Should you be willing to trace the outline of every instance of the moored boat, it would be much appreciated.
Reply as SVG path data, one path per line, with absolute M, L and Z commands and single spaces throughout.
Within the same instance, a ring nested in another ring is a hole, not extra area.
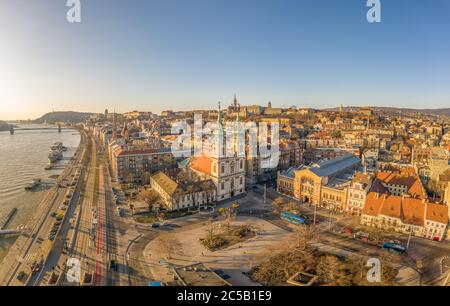
M 25 190 L 33 190 L 40 185 L 42 181 L 40 180 L 42 179 L 35 179 L 33 180 L 25 186 Z

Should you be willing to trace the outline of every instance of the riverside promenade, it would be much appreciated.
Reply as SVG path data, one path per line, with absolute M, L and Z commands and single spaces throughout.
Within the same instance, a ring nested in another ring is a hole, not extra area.
M 58 207 L 63 204 L 68 188 L 61 183 L 67 181 L 75 175 L 76 171 L 82 167 L 82 160 L 86 145 L 86 136 L 84 132 L 81 132 L 81 139 L 80 144 L 72 160 L 66 167 L 58 178 L 57 183 L 47 194 L 37 207 L 35 212 L 25 225 L 26 231 L 21 235 L 17 239 L 10 249 L 8 253 L 0 264 L 0 286 L 16 285 L 14 286 L 26 285 L 27 281 L 32 275 L 32 264 L 36 262 L 43 262 L 52 246 L 52 242 L 46 239 L 47 234 L 51 226 L 52 218 L 50 216 L 52 211 L 57 211 Z M 25 276 L 20 280 L 17 276 L 19 272 L 23 272 Z

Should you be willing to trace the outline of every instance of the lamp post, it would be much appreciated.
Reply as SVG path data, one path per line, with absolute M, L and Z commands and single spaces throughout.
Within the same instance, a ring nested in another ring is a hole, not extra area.
M 410 232 L 407 243 L 406 248 L 407 250 L 409 247 L 412 235 L 413 229 L 412 224 L 410 227 Z

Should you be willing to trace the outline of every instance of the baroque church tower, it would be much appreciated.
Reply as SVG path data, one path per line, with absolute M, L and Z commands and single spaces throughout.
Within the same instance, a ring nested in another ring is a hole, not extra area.
M 219 103 L 219 110 L 216 129 L 215 128 L 214 141 L 211 157 L 211 178 L 217 187 L 217 200 L 220 201 L 233 197 L 245 192 L 245 155 L 243 150 L 244 146 L 244 134 L 238 113 L 235 124 L 233 126 L 233 131 L 225 132 L 222 121 L 222 114 Z M 226 143 L 228 139 L 230 143 Z

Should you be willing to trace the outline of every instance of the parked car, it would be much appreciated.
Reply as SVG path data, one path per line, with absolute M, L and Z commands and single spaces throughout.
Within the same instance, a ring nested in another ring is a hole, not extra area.
M 223 279 L 226 280 L 232 277 L 230 277 L 230 276 L 223 271 L 221 270 L 214 270 L 215 273 Z
M 350 235 L 354 232 L 353 231 L 350 227 L 344 227 L 342 231 L 343 234 Z
M 361 241 L 368 242 L 369 240 L 370 235 L 368 233 L 362 232 L 357 232 L 354 236 L 354 238 Z
M 20 271 L 17 276 L 17 279 L 21 282 L 23 282 L 26 276 L 25 272 L 24 271 Z
M 115 260 L 111 260 L 109 266 L 110 270 L 116 271 L 118 270 L 118 266 Z

